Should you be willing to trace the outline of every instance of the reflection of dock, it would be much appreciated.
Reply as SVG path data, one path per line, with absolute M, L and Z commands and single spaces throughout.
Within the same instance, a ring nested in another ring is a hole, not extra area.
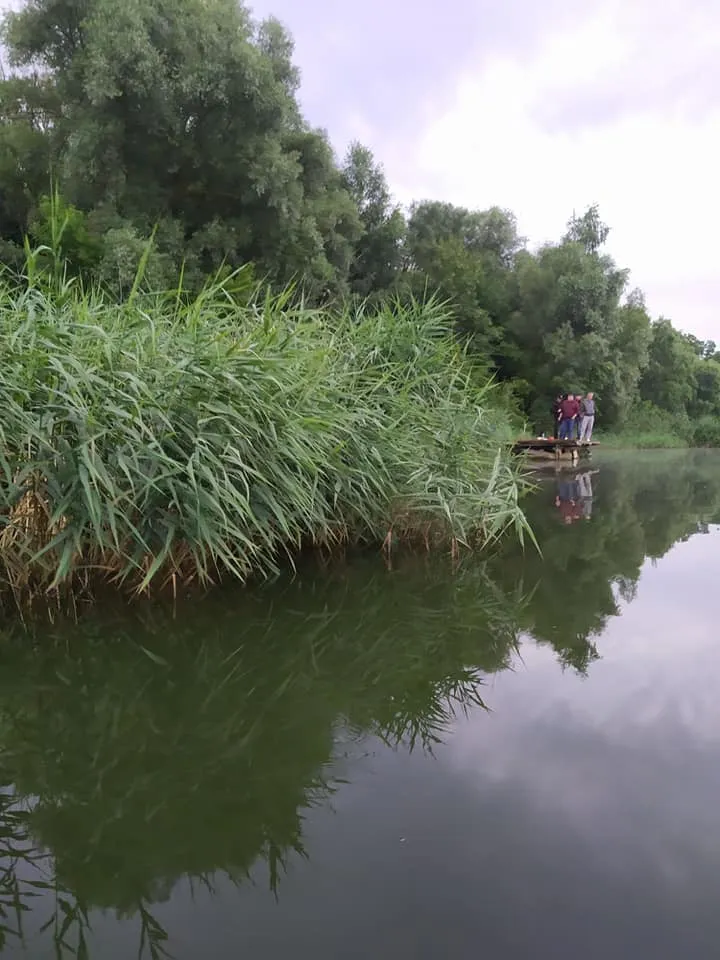
M 591 448 L 597 446 L 598 442 L 582 443 L 572 440 L 560 440 L 552 438 L 531 438 L 517 440 L 512 447 L 514 453 L 523 453 L 534 459 L 545 460 L 552 460 L 556 462 L 568 461 L 575 465 L 581 457 L 586 458 L 590 456 Z

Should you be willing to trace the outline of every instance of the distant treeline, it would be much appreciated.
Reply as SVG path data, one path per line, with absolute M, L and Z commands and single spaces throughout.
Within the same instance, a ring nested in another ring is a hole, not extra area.
M 595 207 L 570 222 L 564 238 L 530 254 L 509 210 L 472 211 L 437 201 L 420 201 L 404 213 L 391 195 L 382 167 L 367 148 L 356 143 L 339 165 L 324 132 L 310 128 L 299 109 L 292 39 L 275 19 L 257 23 L 238 0 L 174 0 L 171 16 L 163 0 L 31 0 L 5 18 L 4 42 L 11 66 L 0 86 L 0 260 L 22 270 L 24 239 L 60 249 L 71 273 L 94 278 L 120 297 L 127 295 L 150 236 L 153 240 L 144 282 L 157 288 L 175 287 L 180 270 L 186 287 L 195 293 L 210 273 L 252 263 L 256 277 L 280 288 L 295 280 L 307 303 L 328 304 L 349 298 L 417 297 L 436 291 L 453 304 L 458 333 L 512 389 L 523 412 L 538 426 L 547 422 L 549 402 L 558 390 L 594 389 L 599 399 L 599 425 L 632 431 L 655 430 L 710 444 L 720 439 L 720 358 L 713 344 L 680 333 L 665 318 L 651 319 L 639 290 L 628 290 L 628 273 L 602 251 L 608 232 Z M 62 199 L 61 221 L 51 212 L 50 183 Z

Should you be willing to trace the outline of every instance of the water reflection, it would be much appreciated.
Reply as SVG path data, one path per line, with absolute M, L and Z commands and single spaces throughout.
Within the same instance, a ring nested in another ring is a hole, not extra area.
M 720 520 L 720 463 L 716 454 L 703 451 L 679 451 L 666 454 L 637 454 L 606 458 L 598 470 L 561 473 L 546 480 L 526 508 L 542 552 L 519 551 L 509 544 L 492 575 L 502 589 L 518 589 L 533 599 L 524 605 L 520 627 L 538 641 L 551 644 L 566 665 L 584 673 L 597 656 L 596 640 L 606 627 L 609 618 L 619 615 L 619 602 L 633 600 L 644 561 L 661 559 L 676 542 L 707 530 L 708 523 Z M 590 515 L 593 522 L 558 523 L 558 498 L 572 500 L 571 511 L 581 517 Z M 586 494 L 592 498 L 592 508 L 584 502 Z
M 707 530 L 720 516 L 718 459 L 684 453 L 662 461 L 648 457 L 606 461 L 597 471 L 551 477 L 542 483 L 527 507 L 543 554 L 506 545 L 487 563 L 467 562 L 453 572 L 444 560 L 409 559 L 389 574 L 374 559 L 258 593 L 223 593 L 175 612 L 152 609 L 44 632 L 37 640 L 41 655 L 22 640 L 5 644 L 0 665 L 0 820 L 0 909 L 4 945 L 40 934 L 69 955 L 88 956 L 97 908 L 111 908 L 132 921 L 140 954 L 155 957 L 172 946 L 156 914 L 183 876 L 210 891 L 222 880 L 243 888 L 259 862 L 266 863 L 270 888 L 282 897 L 281 879 L 289 858 L 307 855 L 303 825 L 311 807 L 328 804 L 374 736 L 391 747 L 431 749 L 445 737 L 459 711 L 482 708 L 485 682 L 516 662 L 519 638 L 528 634 L 551 649 L 563 665 L 585 674 L 598 657 L 598 638 L 622 604 L 632 601 L 645 558 L 660 559 L 677 541 Z M 558 523 L 557 505 L 569 492 L 590 522 Z
M 14 813 L 14 849 L 25 848 L 29 832 L 38 848 L 52 852 L 54 866 L 48 889 L 58 899 L 50 929 L 66 945 L 82 952 L 88 908 L 113 907 L 123 915 L 139 914 L 143 941 L 151 953 L 163 944 L 165 933 L 152 917 L 150 905 L 167 899 L 178 878 L 189 875 L 209 888 L 220 870 L 235 883 L 241 883 L 259 858 L 268 864 L 271 888 L 275 889 L 289 853 L 303 853 L 302 820 L 309 806 L 327 800 L 336 786 L 338 741 L 346 752 L 360 736 L 374 735 L 393 746 L 401 742 L 429 749 L 440 739 L 456 711 L 482 705 L 479 689 L 485 674 L 506 667 L 517 642 L 518 601 L 498 590 L 483 567 L 467 566 L 450 582 L 445 564 L 419 565 L 388 576 L 375 561 L 367 567 L 286 587 L 270 596 L 216 597 L 175 617 L 156 610 L 133 622 L 84 623 L 79 631 L 59 630 L 43 639 L 43 655 L 6 651 L 0 682 L 0 770 L 19 798 L 32 798 L 25 812 Z M 6 875 L 15 896 L 29 898 L 45 880 L 34 876 L 22 882 L 15 862 Z
M 599 471 L 595 470 L 580 470 L 558 478 L 556 484 L 555 505 L 558 510 L 563 523 L 568 525 L 580 519 L 590 520 L 592 516 L 593 490 L 592 479 Z

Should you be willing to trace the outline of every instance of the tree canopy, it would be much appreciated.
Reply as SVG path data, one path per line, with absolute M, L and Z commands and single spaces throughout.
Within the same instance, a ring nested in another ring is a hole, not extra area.
M 187 286 L 198 288 L 210 272 L 252 264 L 256 278 L 278 288 L 295 281 L 309 303 L 349 298 L 422 297 L 435 294 L 453 305 L 457 336 L 514 390 L 528 416 L 538 424 L 546 423 L 549 400 L 559 390 L 595 390 L 606 426 L 628 423 L 643 403 L 677 416 L 720 417 L 720 357 L 714 345 L 679 332 L 667 319 L 650 317 L 641 292 L 628 289 L 628 273 L 605 252 L 609 230 L 596 206 L 570 219 L 563 237 L 533 252 L 528 249 L 512 212 L 498 207 L 477 211 L 434 200 L 419 201 L 404 212 L 394 199 L 382 166 L 367 147 L 355 142 L 339 162 L 326 133 L 307 124 L 298 102 L 299 72 L 293 61 L 293 41 L 278 20 L 256 21 L 247 6 L 231 0 L 28 0 L 4 18 L 3 39 L 10 66 L 0 84 L 0 262 L 21 267 L 25 236 L 43 245 L 59 244 L 69 271 L 94 279 L 121 297 L 128 293 L 151 236 L 153 248 L 146 265 L 146 281 L 160 288 L 174 285 L 181 270 Z M 60 216 L 64 225 L 60 235 L 52 222 Z

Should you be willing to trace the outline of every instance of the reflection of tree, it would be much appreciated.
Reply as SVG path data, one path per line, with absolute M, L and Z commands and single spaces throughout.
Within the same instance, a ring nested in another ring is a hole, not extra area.
M 617 580 L 618 593 L 621 599 L 627 604 L 628 604 L 634 601 L 637 595 L 637 581 L 620 575 Z
M 6 660 L 0 680 L 0 766 L 19 797 L 35 798 L 20 822 L 39 847 L 52 852 L 54 871 L 48 882 L 56 892 L 61 930 L 50 924 L 65 944 L 82 942 L 86 906 L 109 907 L 138 918 L 151 957 L 162 951 L 165 934 L 153 918 L 150 905 L 166 899 L 181 876 L 209 885 L 219 870 L 239 884 L 259 860 L 267 864 L 271 885 L 276 888 L 289 852 L 303 853 L 302 824 L 306 808 L 329 797 L 334 789 L 333 744 L 338 724 L 352 733 L 375 734 L 387 742 L 429 747 L 441 737 L 454 711 L 479 702 L 483 673 L 507 666 L 516 644 L 517 605 L 497 590 L 480 567 L 469 565 L 451 578 L 444 563 L 434 569 L 411 561 L 400 574 L 379 574 L 374 561 L 371 576 L 354 567 L 352 576 L 306 580 L 270 594 L 221 595 L 171 616 L 153 608 L 130 623 L 126 618 L 56 630 L 41 659 L 19 646 Z
M 677 542 L 702 531 L 713 517 L 720 517 L 720 482 L 717 477 L 717 459 L 703 451 L 681 451 L 667 455 L 625 454 L 603 461 L 598 475 L 592 478 L 594 498 L 591 521 L 561 526 L 552 508 L 559 485 L 555 479 L 546 480 L 527 505 L 529 519 L 543 553 L 521 549 L 510 543 L 505 546 L 490 573 L 500 585 L 523 584 L 523 589 L 533 599 L 524 605 L 522 626 L 538 640 L 552 645 L 563 662 L 584 673 L 598 654 L 593 641 L 603 630 L 609 618 L 618 615 L 617 597 L 628 603 L 634 599 L 642 565 L 647 558 L 659 559 Z
M 276 890 L 289 855 L 303 853 L 303 819 L 309 807 L 332 796 L 339 770 L 336 744 L 371 734 L 389 743 L 433 748 L 457 711 L 482 704 L 482 677 L 510 665 L 521 630 L 552 646 L 562 664 L 584 673 L 598 654 L 594 641 L 621 601 L 632 602 L 644 558 L 660 558 L 674 542 L 704 529 L 719 514 L 720 486 L 709 460 L 683 453 L 672 470 L 650 469 L 640 456 L 605 463 L 593 481 L 592 519 L 562 526 L 554 512 L 552 479 L 528 501 L 528 512 L 543 553 L 506 543 L 485 566 L 471 560 L 452 573 L 445 561 L 405 558 L 397 572 L 378 572 L 376 560 L 354 562 L 349 575 L 340 568 L 266 591 L 218 593 L 202 603 L 185 603 L 175 614 L 153 606 L 131 617 L 124 611 L 38 637 L 44 653 L 40 658 L 25 638 L 15 645 L 6 637 L 0 674 L 0 775 L 9 786 L 0 796 L 0 935 L 22 934 L 23 905 L 39 893 L 51 901 L 48 932 L 78 956 L 87 955 L 86 936 L 90 907 L 110 907 L 138 922 L 144 955 L 161 957 L 168 936 L 153 916 L 152 905 L 167 899 L 181 877 L 211 889 L 220 874 L 241 884 L 259 861 L 264 863 Z

